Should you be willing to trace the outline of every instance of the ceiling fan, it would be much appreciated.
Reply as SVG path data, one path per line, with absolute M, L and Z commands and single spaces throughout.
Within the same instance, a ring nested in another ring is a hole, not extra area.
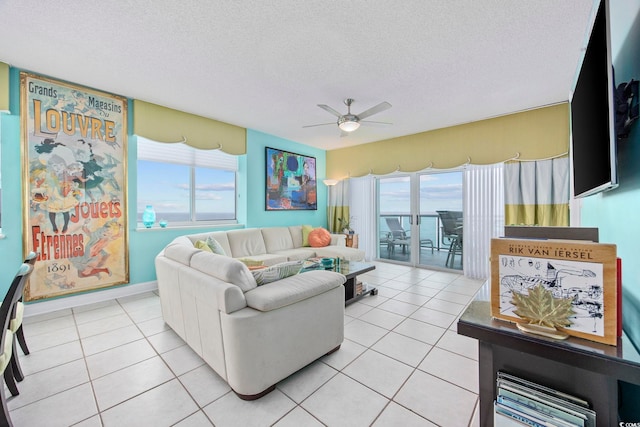
M 337 124 L 342 131 L 341 136 L 345 136 L 347 133 L 352 132 L 358 129 L 361 123 L 392 124 L 387 122 L 368 121 L 364 119 L 378 113 L 391 108 L 392 105 L 386 101 L 368 109 L 357 115 L 351 113 L 350 109 L 351 105 L 354 101 L 354 99 L 348 98 L 344 100 L 344 102 L 348 109 L 347 114 L 342 114 L 327 105 L 322 104 L 318 104 L 319 107 L 338 117 Z M 311 127 L 335 124 L 337 122 L 332 122 L 303 126 L 304 127 Z

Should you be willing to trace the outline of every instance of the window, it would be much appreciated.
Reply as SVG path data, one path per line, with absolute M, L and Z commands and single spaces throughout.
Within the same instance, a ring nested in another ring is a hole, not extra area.
M 153 206 L 158 221 L 165 220 L 171 225 L 181 225 L 204 222 L 236 222 L 236 188 L 237 158 L 217 150 L 200 150 L 181 143 L 159 143 L 138 136 L 137 189 L 137 221 L 141 222 L 142 213 L 147 205 Z

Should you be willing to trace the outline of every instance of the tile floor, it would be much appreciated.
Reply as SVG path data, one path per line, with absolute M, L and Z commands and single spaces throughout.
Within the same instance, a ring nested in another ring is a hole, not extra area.
M 468 279 L 458 274 L 418 269 L 376 262 L 377 269 L 362 276 L 365 281 L 378 287 L 379 295 L 366 297 L 345 308 L 345 340 L 340 350 L 317 361 L 278 384 L 275 391 L 256 401 L 241 401 L 230 389 L 162 320 L 159 299 L 156 293 L 148 293 L 25 319 L 25 331 L 31 354 L 20 358 L 26 379 L 19 384 L 20 396 L 9 398 L 8 405 L 15 426 L 118 426 L 278 426 L 478 426 L 477 341 L 456 334 L 456 320 L 483 283 Z

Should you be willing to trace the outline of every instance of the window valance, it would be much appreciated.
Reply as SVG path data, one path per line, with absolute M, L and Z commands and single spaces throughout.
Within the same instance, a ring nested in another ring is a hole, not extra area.
M 198 167 L 206 167 L 234 171 L 238 171 L 238 162 L 236 156 L 224 153 L 217 149 L 203 150 L 188 146 L 182 143 L 161 143 L 155 142 L 143 137 L 138 137 L 137 144 L 138 160 L 145 160 L 166 163 L 170 163 Z
M 9 112 L 9 65 L 4 63 L 0 62 L 0 112 Z
M 166 142 L 177 142 L 181 141 L 195 148 L 202 149 L 210 149 L 219 148 L 226 153 L 236 155 L 246 154 L 246 129 L 211 119 L 183 112 L 143 101 L 133 100 L 133 115 L 134 119 L 133 128 L 133 133 L 155 141 Z

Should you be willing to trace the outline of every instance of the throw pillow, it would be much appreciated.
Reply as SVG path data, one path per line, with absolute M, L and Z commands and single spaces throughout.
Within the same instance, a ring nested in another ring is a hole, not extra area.
M 310 233 L 313 229 L 313 226 L 309 225 L 302 225 L 302 239 L 303 237 L 302 243 L 302 247 L 306 247 L 310 246 L 309 242 L 308 237 Z
M 308 238 L 310 247 L 324 247 L 329 245 L 331 241 L 331 237 L 330 233 L 325 229 L 320 227 L 316 228 L 310 232 Z
M 208 246 L 206 242 L 202 240 L 199 240 L 194 243 L 194 247 L 209 252 L 213 252 L 211 248 Z
M 298 261 L 290 261 L 281 263 L 265 268 L 251 271 L 255 279 L 258 286 L 259 286 L 285 278 L 299 273 L 303 266 L 303 260 Z
M 225 256 L 227 255 L 224 249 L 217 240 L 210 236 L 206 238 L 206 244 L 210 247 L 212 252 L 219 255 L 223 255 Z
M 238 260 L 246 265 L 248 266 L 246 267 L 255 267 L 262 266 L 264 265 L 264 261 L 258 260 L 249 259 L 245 258 L 239 258 Z

